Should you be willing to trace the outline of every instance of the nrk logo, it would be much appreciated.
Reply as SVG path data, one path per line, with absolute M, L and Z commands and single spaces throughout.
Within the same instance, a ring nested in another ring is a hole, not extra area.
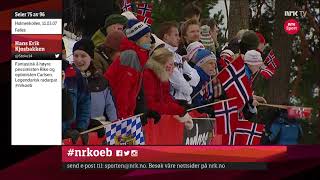
M 285 21 L 284 25 L 284 29 L 289 35 L 293 35 L 298 33 L 300 30 L 300 26 L 299 22 L 295 19 L 290 19 L 286 21 Z
M 287 17 L 300 17 L 298 16 L 302 17 L 306 17 L 307 11 L 297 11 L 287 10 L 289 11 L 284 11 L 284 16 Z

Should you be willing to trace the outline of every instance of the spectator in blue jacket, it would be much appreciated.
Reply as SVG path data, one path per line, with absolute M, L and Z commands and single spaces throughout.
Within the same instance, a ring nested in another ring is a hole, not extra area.
M 79 136 L 79 132 L 86 130 L 88 128 L 90 117 L 90 95 L 85 80 L 82 76 L 79 70 L 70 65 L 67 64 L 64 69 L 65 77 L 64 84 L 63 82 L 63 87 L 66 91 L 71 102 L 72 110 L 72 115 L 67 119 L 63 119 L 62 128 L 63 134 L 63 138 L 72 138 L 73 142 L 75 143 Z M 71 125 L 75 123 L 75 126 Z
M 197 71 L 200 77 L 200 81 L 197 86 L 193 89 L 193 92 L 191 96 L 192 97 L 197 93 L 198 93 L 193 100 L 192 103 L 195 107 L 210 103 L 214 101 L 214 99 L 220 98 L 222 94 L 222 88 L 220 83 L 218 79 L 216 79 L 212 80 L 212 77 L 218 73 L 218 71 L 216 61 L 216 57 L 211 51 L 204 49 L 200 49 L 196 52 L 194 60 L 192 60 L 195 65 L 194 67 Z M 207 113 L 208 114 L 213 114 L 213 110 L 209 105 L 208 107 L 199 109 L 198 111 Z
M 270 144 L 289 145 L 293 145 L 298 144 L 301 137 L 302 137 L 303 133 L 300 123 L 295 119 L 288 119 L 288 115 L 287 110 L 282 110 L 279 114 L 277 118 L 273 121 L 269 130 L 269 134 L 268 136 L 270 143 Z

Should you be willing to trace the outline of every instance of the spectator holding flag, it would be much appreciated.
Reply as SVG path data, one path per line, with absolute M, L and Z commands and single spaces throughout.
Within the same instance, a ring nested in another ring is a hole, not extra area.
M 212 80 L 212 77 L 216 75 L 218 72 L 216 60 L 216 56 L 210 51 L 205 49 L 199 49 L 196 53 L 194 60 L 193 60 L 195 64 L 195 68 L 200 76 L 200 80 L 199 84 L 195 87 L 193 92 L 192 97 L 195 96 L 193 100 L 193 106 L 199 106 L 207 104 L 213 102 L 215 98 L 216 99 L 220 97 L 222 93 L 222 88 L 220 83 L 218 79 L 216 79 Z M 209 114 L 214 114 L 213 111 L 212 107 L 207 106 L 209 107 L 202 108 L 197 111 L 202 112 Z
M 94 34 L 91 39 L 96 47 L 97 47 L 101 45 L 105 42 L 106 36 L 112 32 L 117 31 L 123 31 L 127 23 L 127 19 L 125 16 L 117 14 L 112 14 L 106 18 L 104 27 L 98 29 Z
M 250 81 L 252 74 L 253 74 L 259 71 L 260 66 L 264 65 L 263 64 L 261 56 L 262 55 L 258 52 L 256 50 L 259 44 L 259 40 L 255 32 L 251 30 L 247 30 L 249 31 L 246 31 L 242 34 L 241 39 L 239 46 L 240 50 L 240 56 L 234 61 L 244 61 L 245 65 L 245 71 L 246 75 Z M 250 119 L 254 118 L 257 113 L 257 111 L 256 106 L 260 103 L 266 103 L 266 100 L 262 97 L 254 95 L 249 100 L 245 105 L 243 109 L 243 112 L 245 119 Z M 246 55 L 245 57 L 246 53 L 248 53 L 247 56 Z M 252 89 L 252 84 L 251 87 Z
M 142 74 L 145 65 L 149 57 L 149 51 L 151 47 L 151 40 L 150 27 L 136 19 L 130 19 L 128 22 L 128 27 L 126 30 L 126 35 L 128 39 L 126 38 L 121 41 L 120 48 L 120 54 L 114 61 L 108 69 L 104 75 L 109 82 L 113 93 L 115 98 L 118 116 L 118 118 L 126 118 L 134 115 L 135 114 L 144 113 L 144 116 L 141 118 L 144 125 L 146 123 L 147 117 L 151 117 L 155 119 L 155 120 L 159 120 L 160 118 L 157 112 L 148 111 L 145 105 L 143 88 L 142 81 Z

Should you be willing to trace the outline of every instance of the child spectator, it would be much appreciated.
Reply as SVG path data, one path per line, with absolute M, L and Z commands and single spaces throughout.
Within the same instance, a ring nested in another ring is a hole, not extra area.
M 197 93 L 198 93 L 196 97 L 193 99 L 193 106 L 199 106 L 213 102 L 213 101 L 221 96 L 222 92 L 222 88 L 220 82 L 216 79 L 212 81 L 211 81 L 213 76 L 214 76 L 218 73 L 216 61 L 216 58 L 214 54 L 208 50 L 204 49 L 199 49 L 196 54 L 194 59 L 195 67 L 200 77 L 200 81 L 199 83 L 194 89 L 192 96 L 193 96 Z M 200 112 L 203 111 L 208 114 L 213 114 L 213 112 L 212 107 L 206 107 L 208 108 L 204 108 L 200 109 Z M 206 87 L 203 89 L 201 88 Z

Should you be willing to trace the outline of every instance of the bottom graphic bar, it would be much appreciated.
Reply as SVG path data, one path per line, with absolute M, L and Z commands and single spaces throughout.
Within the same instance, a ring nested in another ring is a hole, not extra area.
M 172 169 L 176 170 L 180 169 L 189 170 L 193 169 L 196 170 L 215 170 L 222 169 L 245 170 L 267 170 L 267 164 L 260 162 L 222 162 L 223 163 L 215 162 L 156 162 L 158 163 L 152 162 L 146 162 L 124 163 L 103 163 L 99 162 L 95 163 L 91 162 L 86 163 L 82 162 L 77 163 L 73 162 L 71 163 L 63 163 L 63 170 L 96 170 L 100 169 L 109 170 L 123 170 L 146 169 Z

